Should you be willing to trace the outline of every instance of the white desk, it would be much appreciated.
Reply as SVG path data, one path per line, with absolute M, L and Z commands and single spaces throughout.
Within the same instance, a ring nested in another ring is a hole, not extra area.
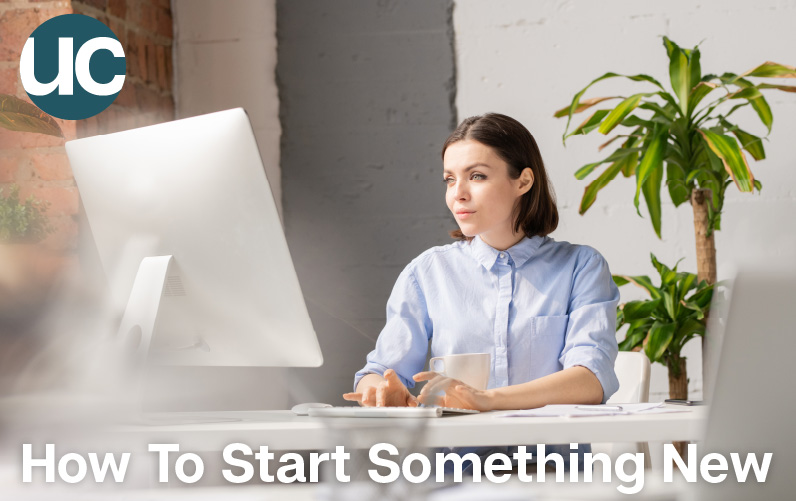
M 429 447 L 485 446 L 490 445 L 548 444 L 619 442 L 694 441 L 703 439 L 707 416 L 707 408 L 695 407 L 686 412 L 660 414 L 569 418 L 497 418 L 495 412 L 423 420 L 427 428 L 422 445 Z M 330 427 L 357 430 L 347 436 L 355 442 L 345 444 L 349 447 L 370 447 L 383 429 L 393 430 L 412 425 L 415 419 L 355 418 L 317 418 L 294 415 L 291 411 L 223 412 L 223 416 L 241 420 L 232 422 L 163 425 L 118 426 L 113 429 L 128 438 L 145 443 L 179 443 L 182 450 L 207 451 L 219 451 L 231 443 L 241 442 L 254 447 L 262 445 L 274 450 L 317 450 L 344 444 L 332 443 L 341 437 L 330 431 Z M 212 417 L 222 415 L 218 413 L 192 413 L 191 417 Z M 365 432 L 370 427 L 374 433 Z

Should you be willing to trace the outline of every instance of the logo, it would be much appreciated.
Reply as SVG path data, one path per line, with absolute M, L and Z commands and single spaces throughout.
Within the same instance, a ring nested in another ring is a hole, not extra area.
M 76 14 L 66 14 L 50 19 L 35 29 L 23 47 L 20 63 L 20 75 L 23 86 L 29 97 L 37 107 L 55 117 L 68 120 L 80 120 L 96 115 L 108 107 L 120 92 L 125 81 L 126 63 L 123 47 L 113 32 L 105 24 L 88 16 Z

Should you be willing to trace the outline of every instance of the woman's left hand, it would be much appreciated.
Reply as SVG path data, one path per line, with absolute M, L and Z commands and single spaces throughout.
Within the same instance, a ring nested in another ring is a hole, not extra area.
M 459 380 L 444 376 L 432 371 L 425 371 L 414 375 L 413 379 L 417 382 L 428 381 L 421 391 L 417 398 L 418 402 L 427 405 L 434 405 L 453 408 L 472 409 L 482 411 L 491 410 L 489 390 L 478 390 Z

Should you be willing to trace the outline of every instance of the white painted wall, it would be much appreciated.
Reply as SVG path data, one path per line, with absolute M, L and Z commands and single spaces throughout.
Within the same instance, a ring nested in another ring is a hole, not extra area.
M 553 238 L 594 246 L 606 257 L 614 273 L 656 275 L 649 261 L 650 250 L 669 265 L 683 256 L 682 270 L 696 271 L 692 215 L 689 204 L 675 209 L 669 200 L 663 209 L 663 240 L 657 240 L 648 219 L 637 217 L 632 202 L 634 180 L 620 178 L 604 189 L 585 216 L 578 215 L 579 203 L 587 182 L 574 179 L 573 172 L 579 167 L 601 157 L 596 148 L 604 136 L 570 138 L 565 149 L 561 141 L 565 121 L 553 118 L 554 111 L 568 104 L 575 93 L 595 78 L 608 71 L 626 74 L 648 73 L 668 86 L 668 61 L 660 36 L 666 35 L 687 49 L 701 42 L 703 72 L 743 72 L 767 60 L 793 65 L 796 61 L 795 1 L 775 0 L 653 1 L 622 0 L 586 1 L 456 0 L 454 14 L 457 60 L 457 103 L 459 118 L 491 111 L 509 114 L 526 125 L 538 141 L 558 197 L 561 223 Z M 721 230 L 716 237 L 719 279 L 729 279 L 740 265 L 786 263 L 796 255 L 796 231 L 791 220 L 796 208 L 796 95 L 776 92 L 766 94 L 776 121 L 766 146 L 767 159 L 756 164 L 750 157 L 752 171 L 764 183 L 761 195 L 739 194 L 734 187 L 729 188 Z M 694 341 L 686 347 L 691 397 L 702 398 L 701 347 Z M 586 97 L 621 94 L 646 87 L 614 79 L 599 83 Z M 665 367 L 653 365 L 651 399 L 663 399 L 669 391 Z M 738 115 L 738 123 L 751 132 L 764 135 L 765 129 L 753 113 Z M 623 302 L 644 296 L 627 285 L 621 289 Z
M 281 215 L 281 178 L 279 166 L 281 129 L 279 119 L 279 101 L 275 75 L 277 56 L 276 21 L 276 0 L 237 0 L 233 2 L 217 0 L 172 0 L 175 32 L 175 97 L 177 119 L 238 107 L 245 108 L 250 118 L 277 204 Z

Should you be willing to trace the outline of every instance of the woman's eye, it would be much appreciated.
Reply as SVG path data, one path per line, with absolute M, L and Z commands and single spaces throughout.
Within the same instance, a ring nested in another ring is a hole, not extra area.
M 473 174 L 472 179 L 475 180 L 485 180 L 486 178 L 486 176 L 481 174 Z
M 443 181 L 444 183 L 449 185 L 453 183 L 454 179 L 451 177 L 450 177 L 443 179 Z

